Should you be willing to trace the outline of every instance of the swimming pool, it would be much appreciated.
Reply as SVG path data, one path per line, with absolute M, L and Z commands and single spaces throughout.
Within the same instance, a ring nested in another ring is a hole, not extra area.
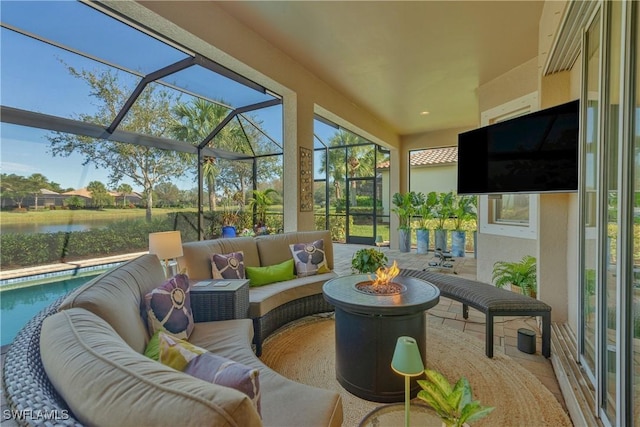
M 61 296 L 82 285 L 97 276 L 99 273 L 77 277 L 72 277 L 51 283 L 47 283 L 23 287 L 16 289 L 7 290 L 0 292 L 0 345 L 4 346 L 11 343 L 21 328 L 40 311 L 49 305 Z

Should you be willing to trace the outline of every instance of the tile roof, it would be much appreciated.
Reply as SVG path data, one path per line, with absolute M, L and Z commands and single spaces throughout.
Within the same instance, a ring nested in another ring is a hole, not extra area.
M 410 166 L 421 166 L 441 164 L 457 163 L 458 157 L 458 146 L 451 146 L 453 147 L 448 147 L 415 151 L 411 153 L 410 162 Z M 378 163 L 378 168 L 388 168 L 390 163 L 389 161 Z

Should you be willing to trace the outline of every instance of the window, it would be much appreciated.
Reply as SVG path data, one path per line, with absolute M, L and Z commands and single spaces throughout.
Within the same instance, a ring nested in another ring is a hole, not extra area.
M 538 195 L 526 194 L 500 194 L 502 195 L 480 196 L 479 201 L 480 233 L 535 239 L 537 235 L 537 228 L 536 224 Z M 538 93 L 532 93 L 481 113 L 481 125 L 484 126 L 496 123 L 529 113 L 538 109 Z

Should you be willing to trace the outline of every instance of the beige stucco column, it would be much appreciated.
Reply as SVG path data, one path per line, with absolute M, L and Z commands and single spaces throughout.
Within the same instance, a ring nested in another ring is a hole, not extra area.
M 300 212 L 300 164 L 299 147 L 304 147 L 313 150 L 314 105 L 308 98 L 294 94 L 289 94 L 283 98 L 284 126 L 284 153 L 283 166 L 284 228 L 285 232 L 292 231 L 314 230 L 314 212 Z

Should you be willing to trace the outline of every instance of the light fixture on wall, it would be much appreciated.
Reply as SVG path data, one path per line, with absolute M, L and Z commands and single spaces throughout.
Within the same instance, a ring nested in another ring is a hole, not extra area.
M 162 261 L 165 271 L 166 278 L 169 278 L 177 274 L 177 263 L 176 258 L 183 256 L 183 254 L 180 231 L 169 231 L 165 232 L 149 233 L 149 253 L 154 254 Z
M 400 336 L 397 341 L 391 364 L 392 369 L 405 377 L 405 426 L 409 427 L 410 392 L 410 377 L 419 376 L 424 372 L 424 365 L 415 339 L 407 336 Z

